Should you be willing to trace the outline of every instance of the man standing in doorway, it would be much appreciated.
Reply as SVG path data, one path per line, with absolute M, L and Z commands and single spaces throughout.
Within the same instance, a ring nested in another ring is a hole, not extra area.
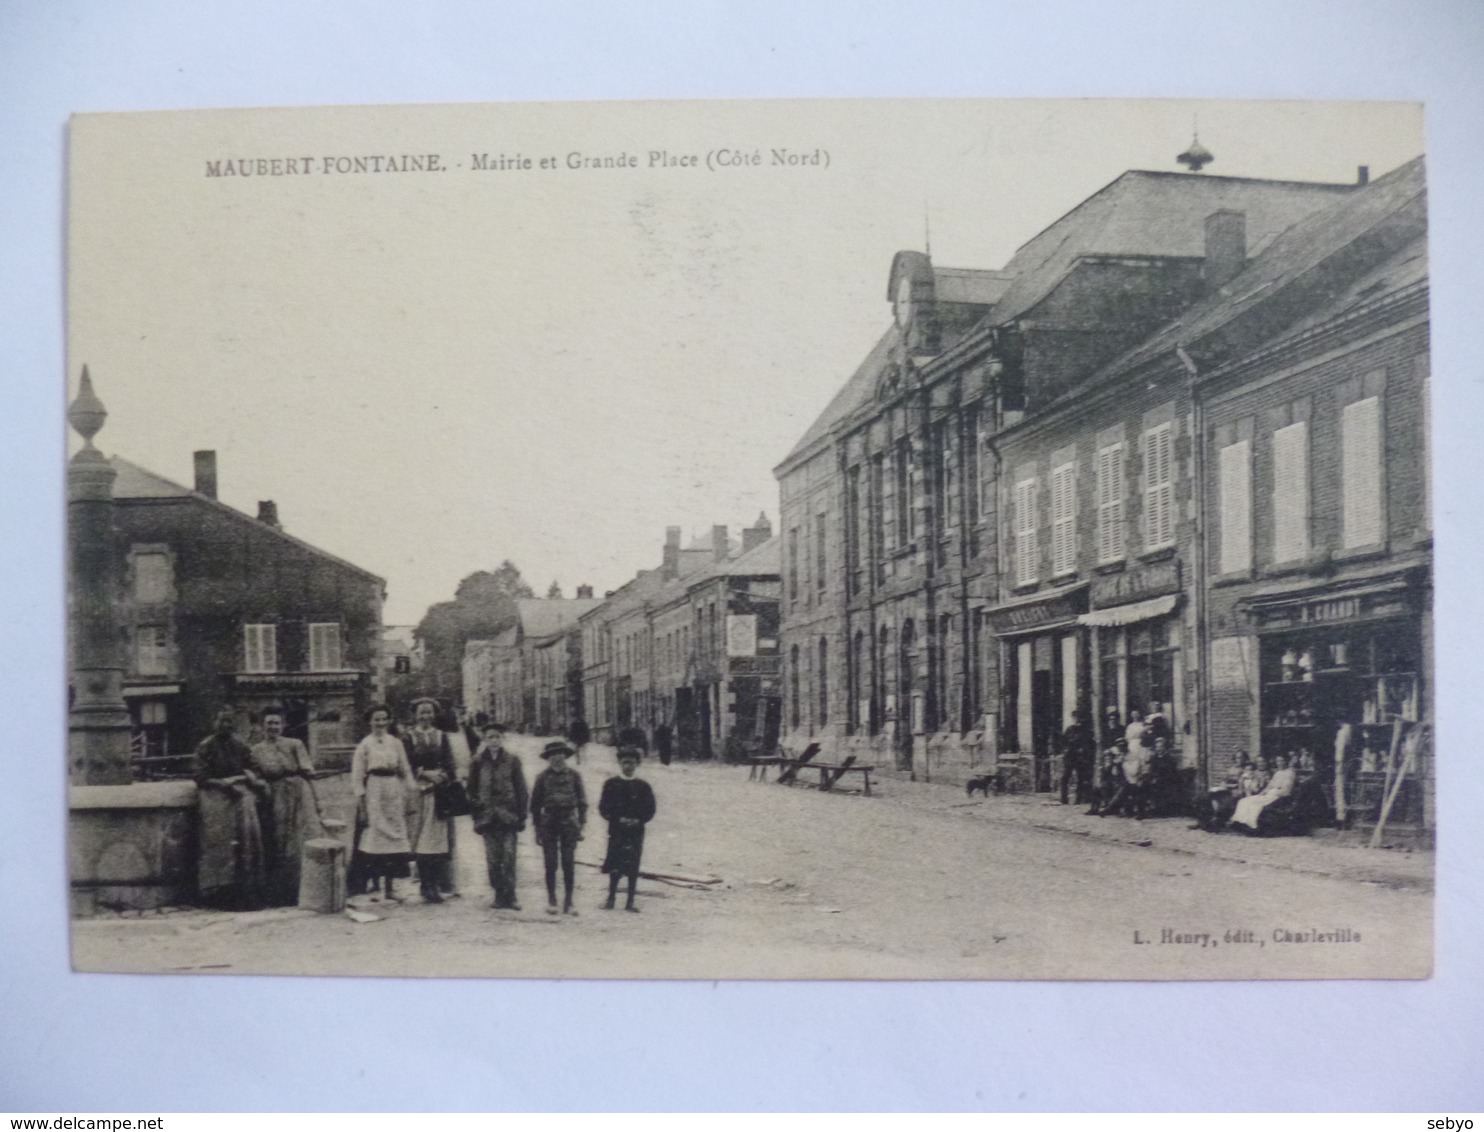
M 1095 745 L 1081 708 L 1073 711 L 1073 720 L 1064 731 L 1062 737 L 1063 767 L 1060 796 L 1062 805 L 1069 804 L 1069 784 L 1076 782 L 1071 801 L 1080 805 L 1087 801 L 1091 790 Z

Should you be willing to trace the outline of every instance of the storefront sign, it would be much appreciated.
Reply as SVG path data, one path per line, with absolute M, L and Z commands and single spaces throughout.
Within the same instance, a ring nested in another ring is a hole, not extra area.
M 1148 564 L 1103 577 L 1095 578 L 1091 584 L 1091 603 L 1094 608 L 1104 608 L 1180 592 L 1180 563 L 1177 558 L 1166 561 Z
M 988 610 L 986 615 L 993 632 L 999 636 L 1074 618 L 1087 610 L 1087 587 L 1080 586 L 1073 590 L 1062 592 L 1042 599 Z
M 1336 586 L 1327 592 L 1305 595 L 1284 595 L 1249 600 L 1248 611 L 1255 627 L 1262 630 L 1275 630 L 1405 616 L 1413 612 L 1412 587 L 1403 576 L 1392 576 L 1359 586 L 1352 584 L 1335 593 Z

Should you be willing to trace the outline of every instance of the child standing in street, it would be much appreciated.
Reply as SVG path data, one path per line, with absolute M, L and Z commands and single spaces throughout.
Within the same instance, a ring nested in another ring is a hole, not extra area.
M 530 800 L 530 809 L 537 841 L 543 850 L 549 914 L 557 915 L 556 884 L 557 865 L 560 861 L 564 885 L 564 900 L 562 911 L 570 915 L 577 915 L 573 900 L 576 843 L 582 838 L 588 808 L 583 783 L 578 772 L 567 766 L 566 759 L 574 751 L 565 741 L 558 740 L 547 743 L 540 756 L 549 764 L 536 778 Z
M 617 754 L 621 773 L 606 780 L 600 798 L 599 813 L 608 823 L 609 841 L 602 871 L 609 875 L 609 893 L 603 908 L 613 910 L 620 878 L 627 877 L 627 911 L 638 912 L 635 901 L 637 879 L 642 855 L 645 827 L 657 811 L 653 790 L 647 782 L 635 776 L 643 754 L 638 748 L 625 746 Z

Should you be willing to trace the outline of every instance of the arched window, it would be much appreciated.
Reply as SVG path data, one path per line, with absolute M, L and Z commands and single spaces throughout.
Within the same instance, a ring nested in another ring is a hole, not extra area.
M 828 644 L 826 638 L 821 637 L 818 647 L 818 665 L 819 723 L 823 725 L 828 722 L 829 707 L 828 686 Z
M 850 734 L 858 734 L 869 721 L 862 718 L 861 705 L 866 659 L 866 638 L 863 630 L 857 630 L 853 643 L 849 675 L 847 716 Z
M 798 645 L 794 645 L 790 652 L 790 681 L 791 725 L 792 729 L 797 730 L 801 725 L 800 674 L 800 650 Z
M 876 643 L 876 653 L 872 663 L 873 685 L 871 731 L 873 735 L 879 733 L 886 717 L 888 698 L 888 675 L 891 653 L 891 635 L 889 627 L 882 625 L 879 630 Z

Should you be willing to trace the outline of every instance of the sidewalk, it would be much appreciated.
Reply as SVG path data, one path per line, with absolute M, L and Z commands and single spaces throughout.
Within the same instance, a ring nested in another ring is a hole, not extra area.
M 1139 845 L 1150 849 L 1402 889 L 1431 891 L 1434 883 L 1435 852 L 1410 848 L 1368 849 L 1355 833 L 1319 829 L 1309 836 L 1253 837 L 1231 830 L 1213 834 L 1192 828 L 1190 816 L 1136 819 L 1089 816 L 1084 805 L 1062 805 L 1054 794 L 1017 793 L 967 800 L 961 787 L 886 778 L 873 791 L 887 800 L 918 809 L 957 814 L 965 819 L 1029 828 L 1124 845 Z

